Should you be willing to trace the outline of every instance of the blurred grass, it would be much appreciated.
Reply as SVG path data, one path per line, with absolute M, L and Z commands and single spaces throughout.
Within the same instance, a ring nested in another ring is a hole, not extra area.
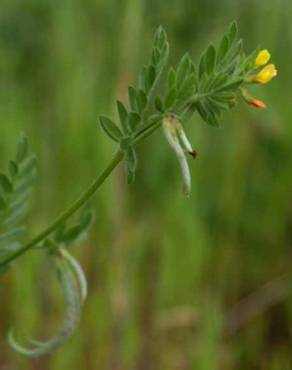
M 61 310 L 60 300 L 49 265 L 38 252 L 29 254 L 18 262 L 18 267 L 5 277 L 0 286 L 0 370 L 46 369 L 50 370 L 77 369 L 246 369 L 284 370 L 292 368 L 291 301 L 289 290 L 283 300 L 247 323 L 231 336 L 224 335 L 225 318 L 236 303 L 251 292 L 284 273 L 289 275 L 291 262 L 292 188 L 291 70 L 292 48 L 291 3 L 286 0 L 251 1 L 211 0 L 149 0 L 145 1 L 123 0 L 66 0 L 59 2 L 51 0 L 2 0 L 0 7 L 0 155 L 2 169 L 12 152 L 19 132 L 26 131 L 39 158 L 39 177 L 30 224 L 32 234 L 41 229 L 81 191 L 99 171 L 114 149 L 97 126 L 98 113 L 114 114 L 114 97 L 125 98 L 127 85 L 134 81 L 138 67 L 148 58 L 154 29 L 161 23 L 167 30 L 170 40 L 173 64 L 188 49 L 195 60 L 209 41 L 218 40 L 224 30 L 233 19 L 237 20 L 247 49 L 251 50 L 259 44 L 271 50 L 280 75 L 272 84 L 255 90 L 255 95 L 265 100 L 270 108 L 264 113 L 240 106 L 225 116 L 221 130 L 205 127 L 197 116 L 189 130 L 199 157 L 192 165 L 193 191 L 190 199 L 184 199 L 180 191 L 181 181 L 176 161 L 159 133 L 141 145 L 138 181 L 130 189 L 126 184 L 121 167 L 105 185 L 93 201 L 97 211 L 97 218 L 89 240 L 81 247 L 73 249 L 81 260 L 89 280 L 90 292 L 79 331 L 66 346 L 50 357 L 31 362 L 12 353 L 5 342 L 5 334 L 11 325 L 24 331 L 45 337 L 56 327 Z

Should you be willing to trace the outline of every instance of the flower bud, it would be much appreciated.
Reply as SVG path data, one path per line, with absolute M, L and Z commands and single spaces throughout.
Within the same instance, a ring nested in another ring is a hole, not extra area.
M 243 97 L 246 102 L 251 105 L 255 107 L 260 109 L 264 109 L 267 108 L 266 104 L 262 101 L 258 99 L 254 98 L 251 96 L 246 88 L 242 88 L 241 91 Z
M 263 66 L 267 64 L 271 57 L 271 55 L 268 50 L 264 49 L 259 52 L 255 61 L 255 67 L 259 67 Z
M 252 105 L 257 108 L 262 109 L 266 109 L 267 107 L 267 106 L 263 101 L 256 99 L 252 99 L 247 102 L 251 105 Z

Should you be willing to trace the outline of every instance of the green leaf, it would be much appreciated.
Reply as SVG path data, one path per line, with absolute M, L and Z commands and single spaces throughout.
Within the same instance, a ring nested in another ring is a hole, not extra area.
M 152 115 L 149 119 L 149 123 L 153 124 L 157 123 L 163 119 L 163 115 L 162 115 L 159 113 Z
M 238 40 L 238 41 L 233 43 L 233 44 L 229 49 L 223 61 L 221 62 L 221 66 L 222 70 L 229 74 L 233 73 L 235 68 L 235 65 L 237 62 L 238 57 L 241 55 L 242 51 L 242 40 Z
M 183 83 L 178 93 L 178 98 L 179 100 L 183 100 L 187 98 L 193 94 L 195 86 L 195 74 L 193 73 L 188 76 L 188 77 Z
M 226 84 L 227 81 L 229 77 L 227 74 L 218 74 L 214 76 L 214 78 L 211 82 L 209 86 L 209 90 L 216 90 L 216 88 L 218 88 Z
M 18 171 L 18 165 L 15 161 L 11 160 L 10 159 L 8 166 L 9 173 L 12 178 L 13 178 L 17 175 Z
M 64 243 L 69 244 L 76 240 L 80 235 L 80 227 L 79 225 L 75 225 L 67 229 L 64 233 L 62 238 Z
M 11 230 L 12 231 L 5 232 L 7 233 L 0 234 L 0 247 L 1 245 L 1 244 L 5 244 L 10 243 L 10 242 L 23 236 L 26 231 L 26 228 L 22 226 Z
M 0 211 L 6 209 L 7 205 L 3 197 L 0 195 Z
M 202 79 L 200 86 L 200 90 L 201 92 L 205 91 L 206 92 L 211 93 L 212 89 L 212 85 L 213 86 L 215 81 L 217 77 L 217 75 L 213 73 L 212 74 L 208 76 L 205 74 Z
M 121 124 L 122 127 L 124 132 L 126 133 L 128 130 L 128 114 L 127 110 L 124 105 L 121 101 L 117 100 L 117 106 L 119 117 Z
M 31 184 L 30 187 L 28 187 L 26 191 L 23 191 L 19 193 L 14 190 L 14 192 L 11 196 L 10 194 L 9 201 L 8 212 L 12 214 L 13 213 L 19 209 L 23 204 L 27 204 L 32 191 L 32 185 L 34 184 Z
M 220 99 L 216 99 L 216 95 L 215 97 L 213 96 L 208 96 L 207 98 L 212 104 L 216 105 L 216 106 L 220 113 L 222 111 L 227 111 L 229 109 L 229 105 L 225 102 L 220 101 Z
M 167 36 L 165 31 L 162 26 L 159 26 L 155 39 L 156 39 L 155 43 L 158 48 L 158 49 L 162 49 L 164 46 L 167 40 Z
M 158 65 L 160 61 L 160 57 L 161 57 L 159 49 L 156 47 L 154 47 L 152 53 L 151 59 L 151 63 L 153 66 L 157 66 Z
M 248 72 L 252 69 L 254 68 L 256 58 L 260 50 L 260 48 L 256 48 L 251 54 L 246 57 L 244 55 L 242 63 L 240 68 L 242 72 Z
M 169 55 L 169 47 L 168 43 L 166 43 L 161 50 L 161 55 L 160 62 L 157 67 L 159 74 L 166 63 L 167 60 Z
M 84 207 L 80 214 L 80 228 L 85 231 L 86 230 L 90 227 L 94 219 L 94 216 L 95 214 L 92 208 L 88 206 Z
M 227 53 L 229 48 L 229 41 L 227 36 L 225 34 L 222 39 L 218 50 L 217 57 L 217 64 L 218 64 L 223 60 Z
M 168 90 L 173 90 L 171 89 L 176 88 L 176 73 L 173 67 L 171 67 L 168 73 L 167 81 L 168 83 Z
M 208 109 L 203 101 L 201 101 L 197 103 L 197 108 L 199 113 L 204 121 L 208 124 L 215 127 L 219 127 L 219 123 L 214 113 L 213 113 L 209 110 Z
M 9 257 L 19 249 L 21 245 L 19 242 L 15 241 L 16 242 L 11 242 L 7 244 L 6 244 L 0 248 L 0 263 L 3 264 L 4 260 Z
M 238 32 L 238 28 L 236 22 L 233 22 L 230 26 L 228 32 L 228 37 L 230 45 L 232 45 L 236 39 Z
M 205 97 L 204 102 L 209 112 L 215 115 L 216 116 L 220 116 L 221 112 L 220 106 L 213 100 L 208 96 Z
M 143 66 L 139 74 L 138 80 L 139 82 L 139 87 L 142 89 L 146 89 L 146 83 L 148 70 L 147 66 Z
M 207 117 L 208 113 L 205 108 L 203 104 L 202 105 L 202 101 L 199 101 L 197 104 L 197 108 L 198 112 L 204 121 L 207 121 Z
M 25 193 L 27 190 L 31 188 L 35 181 L 36 175 L 36 169 L 33 170 L 33 171 L 26 173 L 22 174 L 24 175 L 16 181 L 15 180 L 14 189 L 14 194 L 16 195 Z
M 152 65 L 151 64 L 148 68 L 147 74 L 146 87 L 147 93 L 149 93 L 153 86 L 156 78 L 156 71 L 154 66 Z
M 241 84 L 242 86 L 243 80 L 242 78 L 237 78 L 237 79 L 226 83 L 226 84 L 215 89 L 214 88 L 214 92 L 216 92 L 227 91 L 239 89 L 238 88 Z
M 139 90 L 137 96 L 137 100 L 138 112 L 141 114 L 143 112 L 147 105 L 148 100 L 146 95 L 144 91 L 143 90 Z
M 209 112 L 208 117 L 207 115 L 207 120 L 206 122 L 210 125 L 217 128 L 220 126 L 219 122 L 216 116 L 213 114 Z
M 12 226 L 14 226 L 22 220 L 23 218 L 27 213 L 29 209 L 29 204 L 27 203 L 23 203 L 7 218 L 3 224 L 5 226 L 9 228 Z
M 21 163 L 19 164 L 18 169 L 19 176 L 23 176 L 27 174 L 32 173 L 36 168 L 37 160 L 35 155 L 30 155 Z
M 174 87 L 170 90 L 169 90 L 168 94 L 166 96 L 165 101 L 165 105 L 166 109 L 167 109 L 171 108 L 174 104 L 176 100 L 177 94 L 177 92 L 176 87 Z
M 154 46 L 158 48 L 159 48 L 160 38 L 161 33 L 163 29 L 161 25 L 156 29 L 154 36 Z
M 188 53 L 186 53 L 182 58 L 178 66 L 177 71 L 177 87 L 180 88 L 185 79 L 188 77 L 188 74 L 190 70 L 191 63 L 190 58 Z
M 11 193 L 13 190 L 13 186 L 9 179 L 5 174 L 1 173 L 0 174 L 0 187 L 2 188 L 3 192 L 7 193 Z
M 24 159 L 28 153 L 28 142 L 27 137 L 23 134 L 22 133 L 17 144 L 17 151 L 16 158 L 16 162 L 18 162 L 18 163 L 24 160 Z
M 141 118 L 139 114 L 135 112 L 130 112 L 129 115 L 128 122 L 132 132 L 135 132 L 141 120 Z
M 211 44 L 207 50 L 206 55 L 206 61 L 205 59 L 206 67 L 206 71 L 209 75 L 214 71 L 216 59 L 216 51 L 214 46 L 212 45 Z
M 2 190 L 0 196 L 1 227 L 2 233 L 0 237 L 0 259 L 5 259 L 20 248 L 21 246 L 19 239 L 25 232 L 25 227 L 19 224 L 27 213 L 29 208 L 29 201 L 36 175 L 36 159 L 34 155 L 29 155 L 28 141 L 24 135 L 21 135 L 17 145 L 16 161 L 10 161 L 8 165 L 9 177 L 4 174 L 0 174 L 0 187 Z
M 235 96 L 234 93 L 228 92 L 223 92 L 215 94 L 214 95 L 213 93 L 212 98 L 223 103 L 225 103 L 229 104 L 230 102 L 235 100 Z
M 66 224 L 65 222 L 61 224 L 56 230 L 54 234 L 54 235 L 53 239 L 58 243 L 62 243 L 63 241 L 63 236 L 66 230 Z
M 94 218 L 94 213 L 91 207 L 90 208 L 87 204 L 82 210 L 80 214 L 79 222 L 74 225 L 67 228 L 66 223 L 64 223 L 58 228 L 54 234 L 53 239 L 53 244 L 61 244 L 65 243 L 68 246 L 74 242 L 80 241 L 81 238 L 85 237 L 88 229 L 92 223 Z
M 155 108 L 160 112 L 162 113 L 164 112 L 164 108 L 163 103 L 160 97 L 158 95 L 155 99 L 154 104 L 155 104 Z
M 199 63 L 198 76 L 200 80 L 204 74 L 205 72 L 206 74 L 206 52 L 204 52 L 201 56 Z
M 115 123 L 107 117 L 105 116 L 100 116 L 99 118 L 101 126 L 108 136 L 113 140 L 117 142 L 119 142 L 122 136 L 122 132 L 121 131 Z
M 133 183 L 135 179 L 135 175 L 137 167 L 137 156 L 135 151 L 133 147 L 131 147 L 126 151 L 125 156 L 125 160 L 126 168 L 128 183 L 131 184 Z
M 128 89 L 129 102 L 130 106 L 133 111 L 137 111 L 137 93 L 136 89 L 132 86 L 129 86 Z

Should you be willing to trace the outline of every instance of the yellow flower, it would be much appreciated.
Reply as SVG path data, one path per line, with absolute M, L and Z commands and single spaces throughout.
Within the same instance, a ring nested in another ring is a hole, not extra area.
M 255 61 L 255 67 L 258 67 L 266 65 L 269 61 L 271 57 L 271 55 L 268 50 L 265 49 L 260 51 Z
M 277 69 L 276 69 L 274 64 L 269 64 L 260 71 L 257 75 L 253 77 L 253 81 L 259 83 L 264 84 L 270 82 L 277 74 Z

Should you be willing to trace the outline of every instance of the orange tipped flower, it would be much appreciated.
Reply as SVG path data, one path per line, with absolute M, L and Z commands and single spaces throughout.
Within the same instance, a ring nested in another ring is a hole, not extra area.
M 244 99 L 248 104 L 260 109 L 265 109 L 267 108 L 266 104 L 262 101 L 258 99 L 254 98 L 251 96 L 246 88 L 242 88 L 241 90 L 242 96 Z
M 276 69 L 274 64 L 269 64 L 260 71 L 257 75 L 253 77 L 253 81 L 259 83 L 264 84 L 270 82 L 277 74 L 277 69 Z
M 256 99 L 253 98 L 251 99 L 247 102 L 251 105 L 252 105 L 257 108 L 262 109 L 266 109 L 267 107 L 267 106 L 263 101 Z
M 267 49 L 265 49 L 260 51 L 255 61 L 255 67 L 260 67 L 266 65 L 269 61 L 271 57 L 271 55 Z

